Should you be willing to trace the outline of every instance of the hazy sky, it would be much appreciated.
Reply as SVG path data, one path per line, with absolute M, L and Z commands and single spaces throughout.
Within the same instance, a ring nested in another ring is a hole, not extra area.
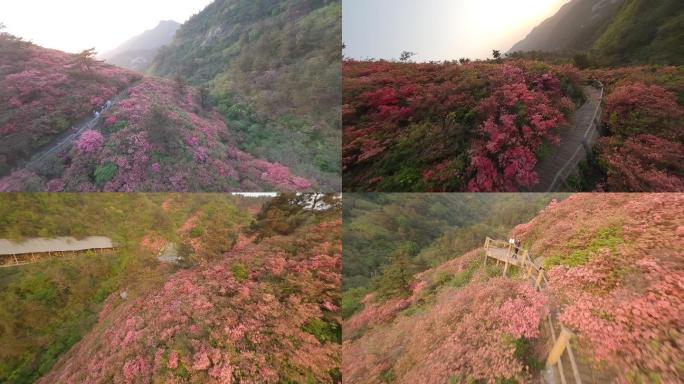
M 464 57 L 484 59 L 490 57 L 494 48 L 506 52 L 542 21 L 553 14 L 569 0 L 343 0 L 343 40 L 346 45 L 345 56 L 359 59 L 370 58 L 396 59 L 402 51 L 412 51 L 418 54 L 413 60 L 421 61 L 453 59 Z
M 175 20 L 181 24 L 214 0 L 39 0 L 0 0 L 0 22 L 8 26 L 6 31 L 42 46 L 70 52 L 77 52 L 94 46 L 101 53 L 112 49 L 130 38 L 156 26 L 160 20 Z

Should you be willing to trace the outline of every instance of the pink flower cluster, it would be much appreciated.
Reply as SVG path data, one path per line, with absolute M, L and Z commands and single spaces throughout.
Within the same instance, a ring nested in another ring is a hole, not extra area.
M 384 375 L 392 377 L 395 383 L 445 383 L 455 376 L 465 380 L 480 380 L 490 382 L 504 379 L 529 380 L 528 369 L 515 356 L 514 340 L 539 338 L 540 325 L 548 313 L 547 301 L 544 295 L 536 291 L 527 282 L 517 282 L 503 278 L 495 278 L 484 282 L 476 280 L 459 289 L 443 288 L 432 294 L 426 289 L 437 274 L 458 273 L 471 264 L 481 262 L 481 254 L 475 251 L 453 260 L 435 269 L 416 275 L 417 282 L 412 296 L 406 299 L 396 299 L 380 304 L 372 302 L 372 295 L 364 300 L 365 308 L 344 322 L 342 375 L 347 383 L 375 382 Z M 414 308 L 419 314 L 403 314 L 399 313 L 422 301 L 432 303 Z M 427 300 L 425 295 L 436 295 Z
M 88 130 L 83 132 L 79 138 L 74 144 L 77 151 L 83 154 L 87 154 L 96 152 L 102 149 L 104 142 L 104 138 L 100 132 L 92 130 Z
M 93 331 L 72 349 L 64 364 L 59 364 L 42 380 L 49 382 L 97 383 L 109 380 L 118 383 L 178 382 L 183 381 L 210 383 L 267 383 L 312 381 L 333 384 L 329 372 L 339 366 L 341 358 L 339 344 L 332 341 L 320 341 L 305 329 L 305 325 L 314 320 L 340 324 L 340 316 L 336 311 L 340 304 L 341 244 L 339 238 L 341 220 L 329 220 L 317 225 L 308 227 L 290 237 L 267 238 L 258 244 L 241 242 L 239 248 L 229 252 L 219 261 L 174 273 L 162 286 L 122 303 L 116 293 L 106 301 L 108 307 Z M 239 263 L 249 271 L 249 279 L 237 281 L 232 271 L 234 263 Z M 283 256 L 294 245 L 299 251 L 294 255 Z
M 101 63 L 92 63 L 90 70 L 86 70 L 77 65 L 76 60 L 72 55 L 58 51 L 45 49 L 30 43 L 18 41 L 6 36 L 0 36 L 0 49 L 3 53 L 0 57 L 0 115 L 7 116 L 0 128 L 0 140 L 6 145 L 0 148 L 0 172 L 12 166 L 19 160 L 26 158 L 47 142 L 91 115 L 93 108 L 100 105 L 140 77 L 135 73 Z

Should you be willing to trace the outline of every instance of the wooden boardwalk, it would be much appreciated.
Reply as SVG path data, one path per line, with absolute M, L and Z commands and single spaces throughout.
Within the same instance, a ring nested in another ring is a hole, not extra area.
M 557 320 L 558 308 L 551 308 L 549 316 L 545 320 L 545 324 L 542 330 L 542 337 L 548 339 L 551 347 L 547 360 L 546 368 L 542 373 L 542 382 L 547 384 L 588 383 L 602 383 L 611 382 L 614 376 L 609 372 L 597 369 L 586 359 L 582 358 L 581 351 L 577 356 L 573 350 L 575 335 Z M 513 245 L 508 242 L 486 238 L 484 246 L 485 254 L 485 266 L 489 258 L 494 259 L 498 263 L 504 262 L 503 276 L 506 276 L 510 266 L 518 267 L 525 278 L 537 289 L 542 291 L 548 282 L 543 266 L 533 260 L 528 250 Z
M 115 246 L 109 238 L 98 236 L 91 236 L 79 240 L 71 237 L 43 238 L 31 238 L 19 243 L 10 240 L 0 239 L 0 268 L 5 268 L 16 267 L 51 260 L 55 258 L 66 258 L 89 253 L 90 252 L 101 254 L 112 252 Z
M 601 115 L 601 105 L 603 98 L 603 87 L 600 83 L 595 86 L 585 86 L 584 91 L 587 97 L 586 101 L 576 112 L 571 124 L 561 127 L 559 131 L 560 141 L 560 147 L 553 147 L 553 151 L 540 161 L 535 169 L 539 177 L 539 184 L 530 189 L 536 192 L 546 192 L 570 190 L 566 183 L 567 178 L 576 172 L 580 161 L 584 160 L 591 152 L 593 146 L 599 137 L 599 131 Z

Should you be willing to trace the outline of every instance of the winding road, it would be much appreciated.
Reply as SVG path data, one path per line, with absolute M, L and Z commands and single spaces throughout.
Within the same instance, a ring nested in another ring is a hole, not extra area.
M 17 170 L 23 168 L 35 171 L 39 171 L 43 168 L 46 161 L 50 160 L 54 156 L 68 151 L 75 140 L 79 138 L 84 131 L 96 128 L 103 119 L 102 115 L 95 117 L 91 117 L 81 122 L 65 132 L 59 135 L 35 154 L 25 163 L 16 168 Z M 128 90 L 136 84 L 136 82 L 120 92 L 111 99 L 113 106 L 128 96 Z
M 599 131 L 596 122 L 600 119 L 603 90 L 602 86 L 597 87 L 591 86 L 583 86 L 587 100 L 575 113 L 572 124 L 561 127 L 559 134 L 561 147 L 554 147 L 552 152 L 542 159 L 537 165 L 535 169 L 539 177 L 539 184 L 530 189 L 535 192 L 546 192 L 561 191 L 564 187 L 564 182 L 576 169 L 581 160 L 584 160 L 599 135 Z

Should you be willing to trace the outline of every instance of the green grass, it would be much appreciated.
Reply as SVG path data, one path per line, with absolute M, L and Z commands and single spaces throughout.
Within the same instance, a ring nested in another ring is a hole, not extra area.
M 568 254 L 555 254 L 547 258 L 544 263 L 546 268 L 550 268 L 557 265 L 562 265 L 572 267 L 580 266 L 586 264 L 600 249 L 607 248 L 614 251 L 618 245 L 623 243 L 624 239 L 621 227 L 616 225 L 602 228 L 596 232 L 595 236 L 586 247 L 573 251 Z
M 249 275 L 247 270 L 244 264 L 237 262 L 239 263 L 234 263 L 231 267 L 231 273 L 232 271 L 234 277 L 237 281 L 242 282 L 248 279 Z

